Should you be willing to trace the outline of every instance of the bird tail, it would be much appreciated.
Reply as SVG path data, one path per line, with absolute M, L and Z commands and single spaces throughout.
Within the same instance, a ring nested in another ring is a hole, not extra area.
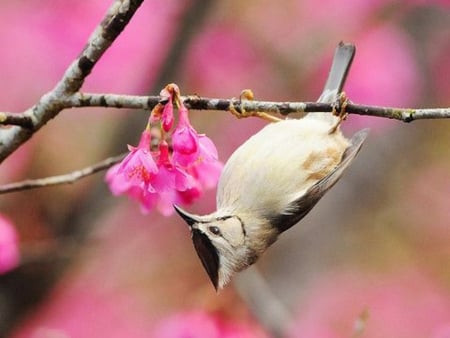
M 317 102 L 324 103 L 328 103 L 333 102 L 337 99 L 337 95 L 341 93 L 344 84 L 355 54 L 355 46 L 352 44 L 346 44 L 341 41 L 336 48 L 330 71 L 324 88 Z M 331 124 L 336 124 L 339 118 L 329 113 L 311 113 L 306 116 L 329 120 Z

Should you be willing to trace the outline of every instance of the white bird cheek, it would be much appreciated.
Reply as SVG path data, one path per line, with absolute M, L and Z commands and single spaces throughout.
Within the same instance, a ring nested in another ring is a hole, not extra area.
M 231 227 L 227 226 L 222 228 L 222 235 L 225 240 L 233 247 L 235 248 L 243 245 L 245 240 L 241 225 L 239 223 L 239 226 L 233 226 Z

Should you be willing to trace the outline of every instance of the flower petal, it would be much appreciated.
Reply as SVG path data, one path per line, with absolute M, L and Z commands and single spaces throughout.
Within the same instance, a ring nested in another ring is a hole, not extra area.
M 162 118 L 162 126 L 164 131 L 167 132 L 172 128 L 174 121 L 173 106 L 173 102 L 172 97 L 169 97 L 169 102 L 165 104 L 162 115 L 161 120 Z
M 177 152 L 183 155 L 195 155 L 198 151 L 199 143 L 198 138 L 198 134 L 195 130 L 190 123 L 188 116 L 188 110 L 182 105 L 179 110 L 179 119 L 178 124 L 172 136 L 172 140 L 174 152 Z

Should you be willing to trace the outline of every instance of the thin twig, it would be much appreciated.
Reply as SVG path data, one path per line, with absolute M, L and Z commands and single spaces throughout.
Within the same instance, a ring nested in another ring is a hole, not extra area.
M 261 274 L 255 265 L 237 275 L 234 280 L 234 284 L 238 292 L 249 307 L 253 314 L 265 327 L 271 334 L 274 338 L 283 337 L 286 329 L 293 319 L 290 311 L 280 299 L 274 294 L 272 289 L 265 279 Z
M 370 106 L 351 103 L 348 103 L 345 110 L 347 113 L 352 114 L 381 117 L 398 120 L 409 123 L 416 120 L 427 119 L 441 119 L 450 118 L 450 108 L 419 108 L 421 109 L 407 108 L 384 107 L 378 106 Z
M 293 113 L 301 113 L 332 112 L 336 107 L 336 103 L 304 102 L 288 102 L 256 101 L 232 99 L 210 98 L 204 98 L 196 96 L 181 96 L 188 108 L 196 110 L 229 111 L 230 107 L 234 107 L 236 111 L 274 113 L 282 115 L 287 115 Z M 82 93 L 78 92 L 60 99 L 60 105 L 65 108 L 88 107 L 102 107 L 150 110 L 164 98 L 159 96 L 145 96 L 104 94 Z M 410 122 L 421 119 L 439 119 L 450 118 L 450 108 L 429 108 L 423 109 L 371 106 L 358 104 L 347 101 L 345 111 L 349 114 L 354 114 L 379 117 L 399 120 L 405 122 Z M 31 121 L 29 117 L 22 114 L 0 113 L 0 124 L 21 126 L 26 128 L 30 126 Z
M 93 165 L 65 174 L 37 179 L 30 179 L 18 182 L 11 183 L 3 185 L 0 185 L 0 194 L 32 189 L 35 188 L 46 187 L 64 184 L 70 184 L 75 182 L 80 179 L 111 167 L 122 160 L 126 154 L 111 157 L 104 160 Z
M 336 107 L 336 103 L 302 102 L 288 102 L 256 101 L 233 99 L 209 98 L 204 98 L 197 96 L 183 96 L 182 99 L 188 108 L 198 110 L 229 111 L 231 106 L 238 110 L 249 112 L 260 112 L 275 113 L 283 115 L 295 113 L 332 112 Z M 63 103 L 67 108 L 72 107 L 108 107 L 134 109 L 152 109 L 162 98 L 159 96 L 143 96 L 102 94 L 76 93 L 67 98 Z M 399 120 L 405 122 L 410 122 L 421 119 L 429 119 L 450 118 L 450 108 L 428 108 L 422 109 L 389 107 L 362 105 L 347 101 L 345 111 L 350 114 L 354 114 L 387 118 Z
M 85 79 L 90 73 L 97 62 L 117 37 L 121 33 L 144 0 L 116 0 L 109 9 L 104 18 L 91 35 L 86 45 L 81 53 L 72 63 L 67 69 L 63 77 L 53 90 L 41 97 L 38 103 L 23 113 L 23 115 L 28 117 L 32 123 L 32 128 L 21 128 L 16 126 L 6 129 L 0 129 L 0 163 L 6 158 L 22 144 L 28 140 L 31 136 L 51 119 L 55 117 L 62 109 L 67 108 L 61 102 L 68 96 L 79 91 Z M 10 114 L 4 114 L 5 119 L 11 118 Z
M 332 112 L 336 107 L 336 103 L 304 102 L 290 102 L 256 101 L 232 99 L 210 98 L 204 98 L 196 96 L 181 96 L 182 99 L 188 108 L 196 110 L 221 111 L 230 111 L 230 107 L 234 107 L 236 111 L 274 113 L 282 115 L 287 115 L 293 113 L 301 113 Z M 147 96 L 85 93 L 78 92 L 74 94 L 66 96 L 60 100 L 60 105 L 66 108 L 89 107 L 101 107 L 150 110 L 158 103 L 165 99 L 160 96 Z M 450 118 L 450 108 L 426 108 L 422 109 L 373 106 L 357 104 L 348 101 L 344 110 L 349 114 L 353 114 L 386 118 L 399 120 L 405 122 L 410 122 L 421 119 L 439 119 Z M 7 125 L 15 125 L 27 128 L 31 128 L 32 124 L 30 117 L 26 115 L 0 112 L 0 124 Z
M 12 125 L 19 126 L 23 128 L 29 129 L 33 128 L 33 122 L 31 118 L 21 113 L 16 114 L 14 113 L 0 112 L 0 124 L 5 125 Z

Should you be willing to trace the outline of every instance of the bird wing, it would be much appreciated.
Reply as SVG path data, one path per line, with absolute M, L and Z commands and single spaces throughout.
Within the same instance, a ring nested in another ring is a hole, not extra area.
M 278 228 L 280 233 L 288 229 L 300 221 L 315 205 L 323 196 L 339 179 L 342 175 L 344 170 L 349 166 L 361 148 L 362 145 L 368 134 L 369 129 L 363 129 L 354 134 L 351 140 L 350 139 L 351 144 L 344 153 L 341 161 L 328 175 L 324 177 L 312 186 L 300 197 L 289 204 L 283 213 L 271 218 L 270 220 L 273 225 Z

